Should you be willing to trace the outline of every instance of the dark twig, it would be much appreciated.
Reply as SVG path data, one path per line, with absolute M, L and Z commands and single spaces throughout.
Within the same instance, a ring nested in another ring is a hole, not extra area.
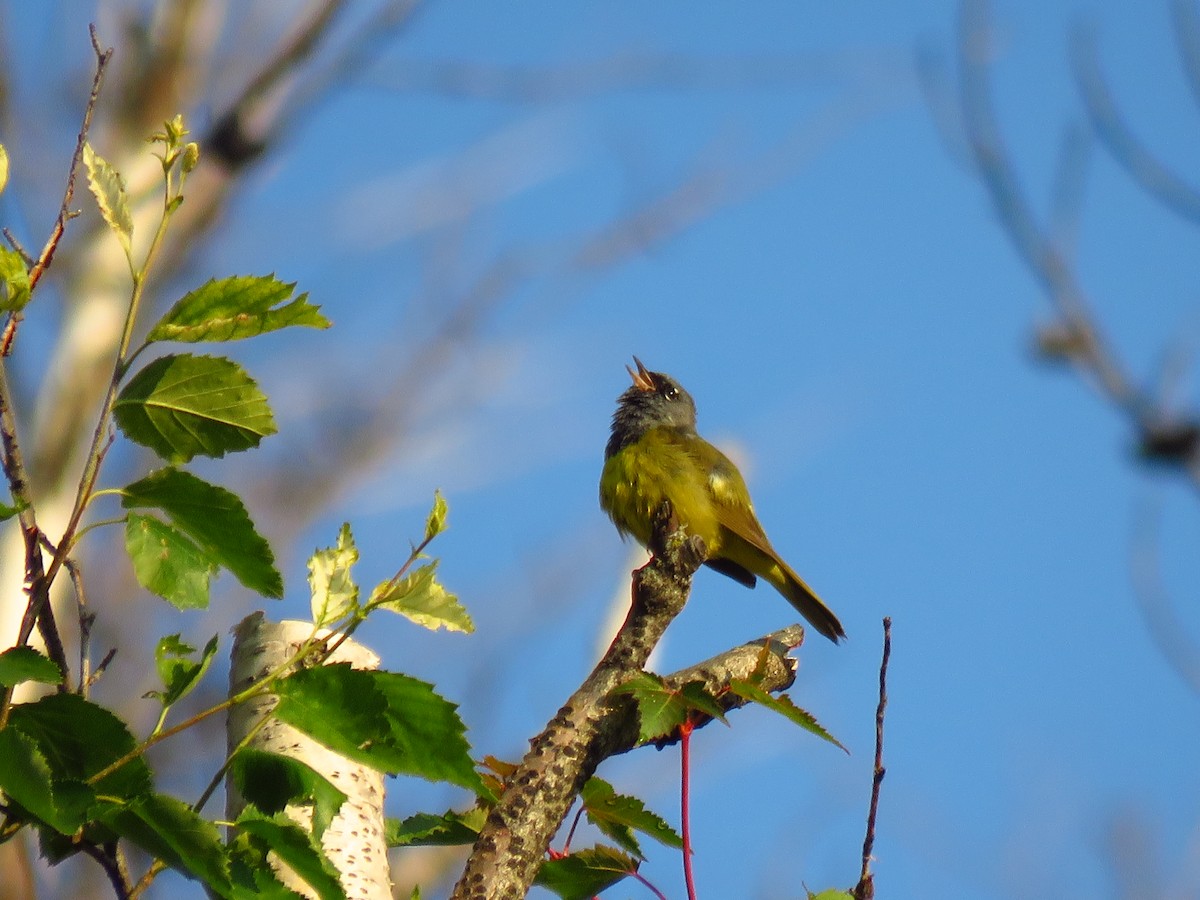
M 873 874 L 870 869 L 875 838 L 876 820 L 881 787 L 886 772 L 883 762 L 883 741 L 885 713 L 887 702 L 886 681 L 891 649 L 891 618 L 886 616 L 883 620 L 884 641 L 879 679 L 879 700 L 876 713 L 876 732 L 874 764 L 871 797 L 862 854 L 862 864 L 860 880 L 852 893 L 857 900 L 871 900 L 874 896 Z
M 1168 208 L 1196 224 L 1200 222 L 1200 190 L 1186 182 L 1155 157 L 1126 125 L 1103 75 L 1098 61 L 1094 35 L 1090 30 L 1079 29 L 1071 43 L 1072 57 L 1077 83 L 1093 128 L 1114 159 L 1138 185 Z
M 21 257 L 27 268 L 31 268 L 36 261 L 23 246 L 13 233 L 6 226 L 0 229 L 0 230 L 10 245 Z
M 1200 697 L 1200 649 L 1189 639 L 1187 629 L 1176 613 L 1162 579 L 1159 552 L 1161 542 L 1159 532 L 1161 513 L 1160 507 L 1146 500 L 1136 517 L 1131 545 L 1131 574 L 1135 597 L 1149 633 L 1164 658 L 1193 692 Z
M 89 688 L 98 682 L 117 653 L 117 648 L 114 647 L 109 649 L 105 655 L 90 674 L 85 684 Z
M 78 845 L 82 852 L 94 859 L 103 869 L 111 884 L 115 895 L 120 900 L 127 900 L 131 895 L 132 889 L 132 882 L 123 855 L 115 842 L 99 845 L 82 840 Z
M 1193 0 L 1176 0 L 1173 4 L 1173 15 L 1177 40 L 1185 74 L 1195 100 L 1200 104 L 1200 16 Z
M 1063 253 L 1042 232 L 1018 182 L 995 120 L 987 78 L 986 47 L 991 34 L 984 0 L 967 0 L 962 7 L 960 26 L 960 73 L 962 92 L 963 120 L 971 153 L 1003 225 L 1032 273 L 1039 279 L 1059 311 L 1065 327 L 1078 337 L 1078 352 L 1072 359 L 1106 397 L 1141 420 L 1145 403 L 1095 328 L 1085 295 Z
M 287 79 L 316 49 L 320 42 L 329 32 L 332 21 L 346 5 L 346 0 L 327 0 L 279 51 L 259 70 L 228 109 L 220 115 L 203 141 L 206 153 L 211 159 L 218 160 L 231 170 L 236 170 L 258 158 L 268 146 L 271 125 L 260 120 L 263 106 L 275 92 L 281 90 Z
M 1044 358 L 1068 362 L 1109 402 L 1128 418 L 1137 436 L 1139 454 L 1147 461 L 1169 465 L 1187 474 L 1195 488 L 1200 488 L 1200 423 L 1194 416 L 1182 415 L 1162 406 L 1151 393 L 1136 385 L 1098 328 L 1086 295 L 1061 244 L 1042 230 L 1021 188 L 1003 142 L 991 104 L 986 62 L 990 27 L 985 0 L 965 0 L 960 23 L 960 75 L 964 129 L 979 176 L 990 193 L 999 219 L 1031 273 L 1039 280 L 1057 312 L 1057 321 L 1041 329 L 1037 339 Z
M 29 272 L 30 290 L 35 289 L 42 276 L 52 263 L 55 252 L 65 231 L 66 223 L 77 214 L 70 209 L 73 198 L 78 169 L 103 81 L 105 70 L 113 54 L 113 48 L 102 49 L 94 25 L 89 27 L 92 46 L 96 56 L 96 66 L 91 89 L 69 168 L 62 204 L 49 238 Z M 11 346 L 20 317 L 19 313 L 12 313 L 0 337 L 0 357 L 7 357 L 11 351 Z

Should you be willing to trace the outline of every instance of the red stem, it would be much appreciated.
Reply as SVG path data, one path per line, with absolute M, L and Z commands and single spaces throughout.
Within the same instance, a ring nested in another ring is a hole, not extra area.
M 681 772 L 681 828 L 683 848 L 683 863 L 688 900 L 696 900 L 692 862 L 692 852 L 690 818 L 690 741 L 693 725 L 689 717 L 680 728 Z

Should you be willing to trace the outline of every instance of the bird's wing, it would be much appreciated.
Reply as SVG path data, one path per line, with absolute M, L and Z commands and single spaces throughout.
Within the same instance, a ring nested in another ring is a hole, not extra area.
M 709 468 L 708 485 L 717 519 L 721 525 L 771 557 L 776 555 L 754 513 L 747 487 L 741 474 L 730 460 L 714 448 L 716 456 Z

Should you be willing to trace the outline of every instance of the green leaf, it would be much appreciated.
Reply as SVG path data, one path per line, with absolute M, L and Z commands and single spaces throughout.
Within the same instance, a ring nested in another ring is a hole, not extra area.
M 457 597 L 446 590 L 436 578 L 438 562 L 434 561 L 416 568 L 403 577 L 382 583 L 375 588 L 368 603 L 371 608 L 379 607 L 401 614 L 416 623 L 431 630 L 444 626 L 448 630 L 469 633 L 474 631 L 474 625 L 467 611 L 458 601 Z
M 483 827 L 487 814 L 485 808 L 477 806 L 464 813 L 459 813 L 451 810 L 439 816 L 420 812 L 403 820 L 388 819 L 386 823 L 386 838 L 388 847 L 417 846 L 456 846 L 473 844 Z
M 550 890 L 565 900 L 587 900 L 637 871 L 638 864 L 635 859 L 613 848 L 598 846 L 593 848 L 578 851 L 564 857 L 549 860 L 543 863 L 534 883 Z
M 62 673 L 56 663 L 28 646 L 12 647 L 0 653 L 0 686 L 13 687 L 21 683 L 30 681 L 49 684 L 58 684 L 62 682 Z
M 287 303 L 297 285 L 280 281 L 272 276 L 236 276 L 212 280 L 181 298 L 151 330 L 146 340 L 188 342 L 237 340 L 292 326 L 303 326 L 325 329 L 331 324 L 320 312 L 319 308 L 307 302 L 308 293 L 304 293 Z
M 82 158 L 87 171 L 89 188 L 95 197 L 102 216 L 117 237 L 127 257 L 131 256 L 131 243 L 133 224 L 127 193 L 122 177 L 109 163 L 97 154 L 89 143 L 85 143 Z
M 12 504 L 11 505 L 0 501 L 0 522 L 6 521 L 11 518 L 19 514 L 25 507 L 22 503 Z
M 9 171 L 10 167 L 9 160 L 9 156 L 4 146 L 0 143 L 0 193 L 2 193 L 6 186 L 9 178 Z
M 144 588 L 165 599 L 180 609 L 199 609 L 207 607 L 210 599 L 210 578 L 216 568 L 207 554 L 179 530 L 150 515 L 131 513 L 126 520 L 125 545 L 138 581 Z
M 437 695 L 429 684 L 399 673 L 353 670 L 348 664 L 334 664 L 296 672 L 281 680 L 275 689 L 280 699 L 275 715 L 343 756 L 390 774 L 411 774 L 464 786 L 478 793 L 486 791 L 471 759 L 456 706 Z
M 351 575 L 351 569 L 360 557 L 348 523 L 344 523 L 339 531 L 336 546 L 316 551 L 308 562 L 312 617 L 315 625 L 323 627 L 338 621 L 358 607 L 359 590 Z
M 723 711 L 700 682 L 690 682 L 677 690 L 667 686 L 660 677 L 642 672 L 616 689 L 614 693 L 632 696 L 636 702 L 639 714 L 639 741 L 643 743 L 670 736 L 683 724 L 694 711 L 724 721 Z
M 823 728 L 811 714 L 796 705 L 787 694 L 771 695 L 755 683 L 734 678 L 730 683 L 730 690 L 738 696 L 761 705 L 779 714 L 808 731 L 840 748 L 849 755 L 849 750 L 839 741 Z
M 108 710 L 75 694 L 55 693 L 28 704 L 20 704 L 13 707 L 8 725 L 31 739 L 45 759 L 55 780 L 87 780 L 134 749 L 137 743 L 124 723 Z M 93 785 L 97 793 L 122 798 L 131 798 L 148 792 L 151 788 L 151 773 L 143 758 L 135 757 Z
M 243 747 L 231 760 L 230 772 L 235 785 L 245 800 L 268 816 L 284 811 L 288 804 L 313 804 L 313 832 L 319 839 L 348 797 L 326 778 L 306 764 L 298 760 L 265 751 Z
M 307 883 L 321 900 L 344 900 L 345 894 L 338 880 L 337 873 L 311 836 L 281 813 L 266 818 L 249 806 L 235 822 L 237 828 L 265 843 L 280 861 L 286 864 L 293 872 Z
M 39 752 L 32 739 L 14 727 L 0 731 L 0 788 L 9 801 L 14 801 L 31 814 L 63 834 L 73 834 L 83 824 L 83 811 L 79 804 L 60 805 L 57 798 L 51 770 L 43 754 Z
M 281 598 L 283 591 L 282 578 L 275 566 L 273 554 L 268 543 L 256 530 L 241 500 L 232 492 L 204 481 L 189 472 L 167 467 L 121 489 L 123 508 L 155 508 L 164 511 L 175 526 L 205 551 L 211 562 L 225 567 L 246 587 L 270 598 Z
M 214 635 L 203 649 L 200 660 L 194 662 L 190 657 L 196 650 L 182 641 L 179 634 L 172 634 L 159 639 L 155 652 L 156 667 L 166 690 L 149 692 L 154 696 L 161 698 L 164 707 L 172 706 L 194 689 L 210 666 L 218 646 L 218 636 Z
M 233 900 L 310 900 L 280 882 L 272 866 L 275 858 L 269 855 L 270 849 L 265 842 L 248 833 L 237 833 L 228 844 L 227 854 L 233 886 L 230 896 Z
M 31 298 L 31 286 L 29 274 L 25 261 L 20 254 L 6 247 L 0 247 L 0 283 L 3 287 L 3 291 L 0 295 L 0 311 L 18 311 L 24 308 Z
M 817 893 L 807 892 L 808 900 L 854 900 L 854 896 L 848 892 L 836 889 L 828 889 Z
M 186 462 L 198 455 L 217 457 L 258 446 L 263 437 L 274 434 L 277 429 L 267 400 L 256 384 L 239 365 L 226 358 L 188 354 L 166 355 L 152 361 L 131 378 L 120 392 L 113 409 L 117 423 L 125 435 L 171 462 Z
M 220 894 L 227 895 L 231 888 L 229 869 L 220 833 L 216 825 L 201 816 L 184 803 L 172 797 L 155 793 L 136 798 L 126 803 L 109 804 L 99 812 L 98 819 L 118 834 L 178 871 L 212 888 Z
M 680 849 L 683 845 L 682 838 L 663 818 L 648 810 L 640 799 L 616 793 L 613 787 L 602 779 L 593 776 L 585 785 L 581 793 L 581 802 L 589 820 L 608 836 L 634 855 L 642 857 L 641 849 L 630 831 L 635 828 L 669 847 Z
M 435 490 L 435 494 L 433 506 L 427 518 L 425 533 L 425 538 L 427 542 L 434 538 L 446 529 L 448 509 L 447 502 L 439 490 Z

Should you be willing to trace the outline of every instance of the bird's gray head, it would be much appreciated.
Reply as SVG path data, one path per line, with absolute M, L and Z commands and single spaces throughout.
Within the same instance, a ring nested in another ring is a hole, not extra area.
M 696 424 L 696 409 L 693 399 L 679 383 L 666 374 L 650 371 L 635 357 L 636 371 L 626 366 L 634 384 L 618 398 L 618 406 L 612 420 L 612 431 L 605 454 L 607 458 L 641 437 L 651 428 L 660 427 L 694 432 Z

